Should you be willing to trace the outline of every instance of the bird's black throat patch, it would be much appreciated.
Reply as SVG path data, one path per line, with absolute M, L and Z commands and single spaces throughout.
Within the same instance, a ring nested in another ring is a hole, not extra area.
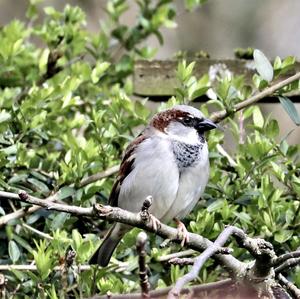
M 183 142 L 175 141 L 172 142 L 172 148 L 176 163 L 180 172 L 187 168 L 191 166 L 201 158 L 201 150 L 203 147 L 205 141 L 201 139 L 199 143 L 195 145 L 189 144 Z

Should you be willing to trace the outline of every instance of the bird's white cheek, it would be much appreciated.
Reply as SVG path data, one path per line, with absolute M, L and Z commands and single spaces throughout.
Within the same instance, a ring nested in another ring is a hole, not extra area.
M 199 143 L 199 137 L 198 132 L 194 128 L 183 126 L 182 124 L 176 123 L 172 123 L 164 130 L 167 136 L 172 140 L 185 143 L 188 144 L 195 144 Z

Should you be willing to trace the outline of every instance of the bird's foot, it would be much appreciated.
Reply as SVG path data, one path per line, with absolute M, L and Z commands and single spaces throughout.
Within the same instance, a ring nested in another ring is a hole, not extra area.
M 149 214 L 149 221 L 151 222 L 153 230 L 156 232 L 160 226 L 160 222 L 156 217 L 151 214 Z
M 182 248 L 186 243 L 190 242 L 189 241 L 189 233 L 185 226 L 183 222 L 176 218 L 174 218 L 175 223 L 176 221 L 177 226 L 178 238 L 182 240 L 180 245 L 181 245 Z

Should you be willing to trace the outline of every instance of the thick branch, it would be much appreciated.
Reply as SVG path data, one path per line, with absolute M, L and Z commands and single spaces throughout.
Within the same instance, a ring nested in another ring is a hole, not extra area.
M 282 88 L 290 84 L 295 81 L 300 79 L 300 72 L 299 72 L 294 75 L 269 87 L 258 93 L 239 103 L 234 106 L 233 111 L 234 113 L 247 107 L 252 105 L 266 97 L 272 95 L 277 91 Z M 230 111 L 222 110 L 223 111 L 219 111 L 212 114 L 211 119 L 212 120 L 217 123 L 224 119 L 228 116 L 230 115 Z
M 5 198 L 18 200 L 52 210 L 69 213 L 73 214 L 77 216 L 95 217 L 99 218 L 131 225 L 155 233 L 164 238 L 173 240 L 179 244 L 181 240 L 176 229 L 161 223 L 154 228 L 151 218 L 146 219 L 139 213 L 134 213 L 115 207 L 99 205 L 88 208 L 67 205 L 44 200 L 31 196 L 24 192 L 19 193 L 18 195 L 13 193 L 0 191 L 0 197 Z M 202 251 L 208 248 L 214 248 L 204 252 L 206 255 L 211 256 L 213 252 L 218 252 L 223 244 L 232 233 L 239 241 L 242 246 L 248 249 L 252 255 L 257 259 L 252 268 L 261 270 L 259 265 L 264 263 L 264 260 L 269 251 L 273 252 L 269 243 L 260 239 L 253 239 L 246 236 L 242 230 L 230 226 L 217 240 L 215 244 L 199 235 L 191 233 L 189 233 L 189 240 L 185 245 L 197 251 Z M 244 270 L 249 265 L 239 261 L 231 255 L 216 254 L 212 257 L 216 259 L 235 277 L 239 277 L 242 273 L 245 280 L 253 281 L 253 272 Z M 272 267 L 271 259 L 267 259 L 267 268 Z M 264 284 L 264 277 L 260 277 L 260 281 Z M 203 257 L 199 260 L 203 263 Z M 267 277 L 272 279 L 274 277 Z
M 231 279 L 226 279 L 221 281 L 210 283 L 192 286 L 189 288 L 185 288 L 182 290 L 182 294 L 187 294 L 191 292 L 192 290 L 193 294 L 198 294 L 202 292 L 212 291 L 220 289 L 226 289 L 235 284 L 234 283 Z M 89 299 L 139 299 L 141 298 L 141 294 L 137 293 L 133 293 L 131 294 L 114 295 L 110 294 L 110 295 L 95 296 Z M 170 291 L 171 287 L 167 287 L 167 288 L 160 289 L 153 291 L 150 292 L 150 298 L 165 298 L 166 294 Z

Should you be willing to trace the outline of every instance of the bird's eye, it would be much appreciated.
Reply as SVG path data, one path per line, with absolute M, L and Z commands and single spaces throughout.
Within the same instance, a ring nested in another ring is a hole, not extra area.
M 182 121 L 183 124 L 187 126 L 193 126 L 194 122 L 194 119 L 190 117 L 184 117 Z

